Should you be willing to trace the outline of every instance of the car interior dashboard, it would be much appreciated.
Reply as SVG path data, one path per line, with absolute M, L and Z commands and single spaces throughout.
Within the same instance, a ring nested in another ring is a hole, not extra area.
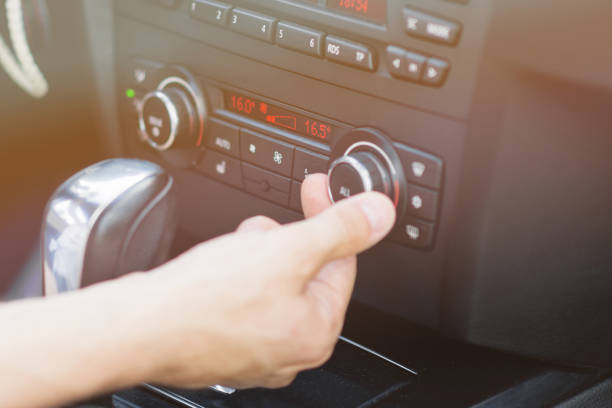
M 385 241 L 359 257 L 358 277 L 345 327 L 331 360 L 321 368 L 300 374 L 291 386 L 278 390 L 182 390 L 152 385 L 117 392 L 90 403 L 105 407 L 336 407 L 602 407 L 612 405 L 612 221 L 611 152 L 612 144 L 612 53 L 610 49 L 612 4 L 601 0 L 217 0 L 88 0 L 65 2 L 24 1 L 24 19 L 32 52 L 48 82 L 48 96 L 35 100 L 27 96 L 0 70 L 1 186 L 0 236 L 10 276 L 0 279 L 0 289 L 8 292 L 34 252 L 45 202 L 55 188 L 75 171 L 103 158 L 140 158 L 160 165 L 174 177 L 178 194 L 178 233 L 171 247 L 174 256 L 200 242 L 231 232 L 246 218 L 263 214 L 285 224 L 303 219 L 300 196 L 302 182 L 313 173 L 329 174 L 329 195 L 335 202 L 363 191 L 378 191 L 390 197 L 397 211 L 397 224 Z M 0 37 L 9 37 L 0 24 Z

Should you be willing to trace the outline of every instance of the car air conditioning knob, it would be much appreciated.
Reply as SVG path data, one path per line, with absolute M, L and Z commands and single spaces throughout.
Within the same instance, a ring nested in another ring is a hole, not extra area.
M 328 175 L 329 196 L 333 203 L 364 192 L 379 192 L 385 194 L 394 202 L 399 218 L 403 215 L 406 206 L 407 194 L 406 181 L 401 161 L 389 137 L 375 129 L 361 128 L 350 131 L 337 142 L 333 149 L 332 160 Z
M 139 103 L 139 128 L 142 139 L 154 149 L 161 152 L 174 148 L 190 148 L 198 146 L 202 143 L 204 124 L 207 112 L 205 100 L 202 93 L 193 77 L 185 69 L 175 68 L 174 72 L 162 81 L 155 90 L 145 95 Z
M 194 127 L 194 111 L 185 92 L 178 89 L 172 89 L 165 91 L 155 91 L 148 94 L 142 99 L 141 111 L 139 121 L 139 126 L 143 136 L 152 148 L 163 151 L 170 149 L 179 141 L 188 141 L 193 139 Z
M 392 198 L 392 193 L 391 178 L 387 169 L 375 153 L 364 151 L 359 151 L 340 157 L 333 162 L 330 168 L 329 184 L 330 194 L 335 203 L 341 200 L 360 193 L 376 191 L 384 194 Z

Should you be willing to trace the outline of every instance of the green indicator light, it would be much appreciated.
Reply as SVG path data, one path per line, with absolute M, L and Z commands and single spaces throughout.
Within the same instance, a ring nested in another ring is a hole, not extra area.
M 135 98 L 136 94 L 135 90 L 131 88 L 130 88 L 126 90 L 126 94 L 127 98 L 131 99 Z

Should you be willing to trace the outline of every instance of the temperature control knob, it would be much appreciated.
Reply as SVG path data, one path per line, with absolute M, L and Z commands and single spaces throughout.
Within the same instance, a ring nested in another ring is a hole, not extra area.
M 204 124 L 206 117 L 206 105 L 202 93 L 193 77 L 185 69 L 178 68 L 158 85 L 157 89 L 145 95 L 140 102 L 138 107 L 139 113 L 139 128 L 142 139 L 154 149 L 161 152 L 174 148 L 190 148 L 198 146 L 202 143 Z
M 152 148 L 157 150 L 164 151 L 174 146 L 177 141 L 193 141 L 195 120 L 194 115 L 194 109 L 189 100 L 188 96 L 182 91 L 178 89 L 170 89 L 166 91 L 155 91 L 148 94 L 144 97 L 142 101 L 139 126 L 143 136 Z
M 341 138 L 333 148 L 333 160 L 328 173 L 330 199 L 334 202 L 365 192 L 379 192 L 386 195 L 393 201 L 399 218 L 403 215 L 406 206 L 407 186 L 402 164 L 390 139 L 379 130 L 367 128 L 360 128 L 351 131 Z
M 358 152 L 343 156 L 333 162 L 330 169 L 329 186 L 331 198 L 336 202 L 359 193 L 376 191 L 384 194 L 392 198 L 392 193 L 391 178 L 387 169 L 375 153 L 364 151 L 358 151 Z

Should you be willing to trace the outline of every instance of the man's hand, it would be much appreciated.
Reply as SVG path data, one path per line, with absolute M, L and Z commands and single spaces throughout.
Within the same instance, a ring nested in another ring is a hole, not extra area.
M 239 387 L 277 387 L 289 384 L 299 371 L 323 364 L 330 356 L 341 330 L 356 275 L 356 254 L 374 245 L 388 233 L 394 223 L 395 212 L 390 199 L 375 192 L 346 200 L 332 207 L 327 197 L 327 177 L 316 174 L 304 182 L 302 197 L 307 220 L 282 227 L 271 219 L 258 217 L 245 221 L 236 232 L 200 245 L 152 272 L 136 274 L 57 297 L 18 302 L 0 307 L 0 326 L 4 328 L 0 340 L 0 406 L 25 408 L 54 406 L 146 382 L 153 382 L 185 387 L 196 387 L 218 384 Z
M 307 178 L 302 193 L 306 221 L 284 226 L 268 218 L 258 217 L 244 221 L 235 233 L 198 246 L 151 274 L 143 276 L 140 291 L 155 300 L 155 307 L 151 309 L 150 349 L 154 351 L 155 371 L 149 381 L 185 387 L 196 387 L 219 383 L 240 388 L 257 386 L 276 387 L 288 385 L 300 371 L 322 365 L 330 357 L 342 328 L 346 309 L 351 296 L 356 274 L 356 254 L 378 243 L 394 225 L 395 213 L 391 200 L 380 194 L 372 193 L 343 201 L 332 207 L 327 195 L 327 178 L 321 174 Z

